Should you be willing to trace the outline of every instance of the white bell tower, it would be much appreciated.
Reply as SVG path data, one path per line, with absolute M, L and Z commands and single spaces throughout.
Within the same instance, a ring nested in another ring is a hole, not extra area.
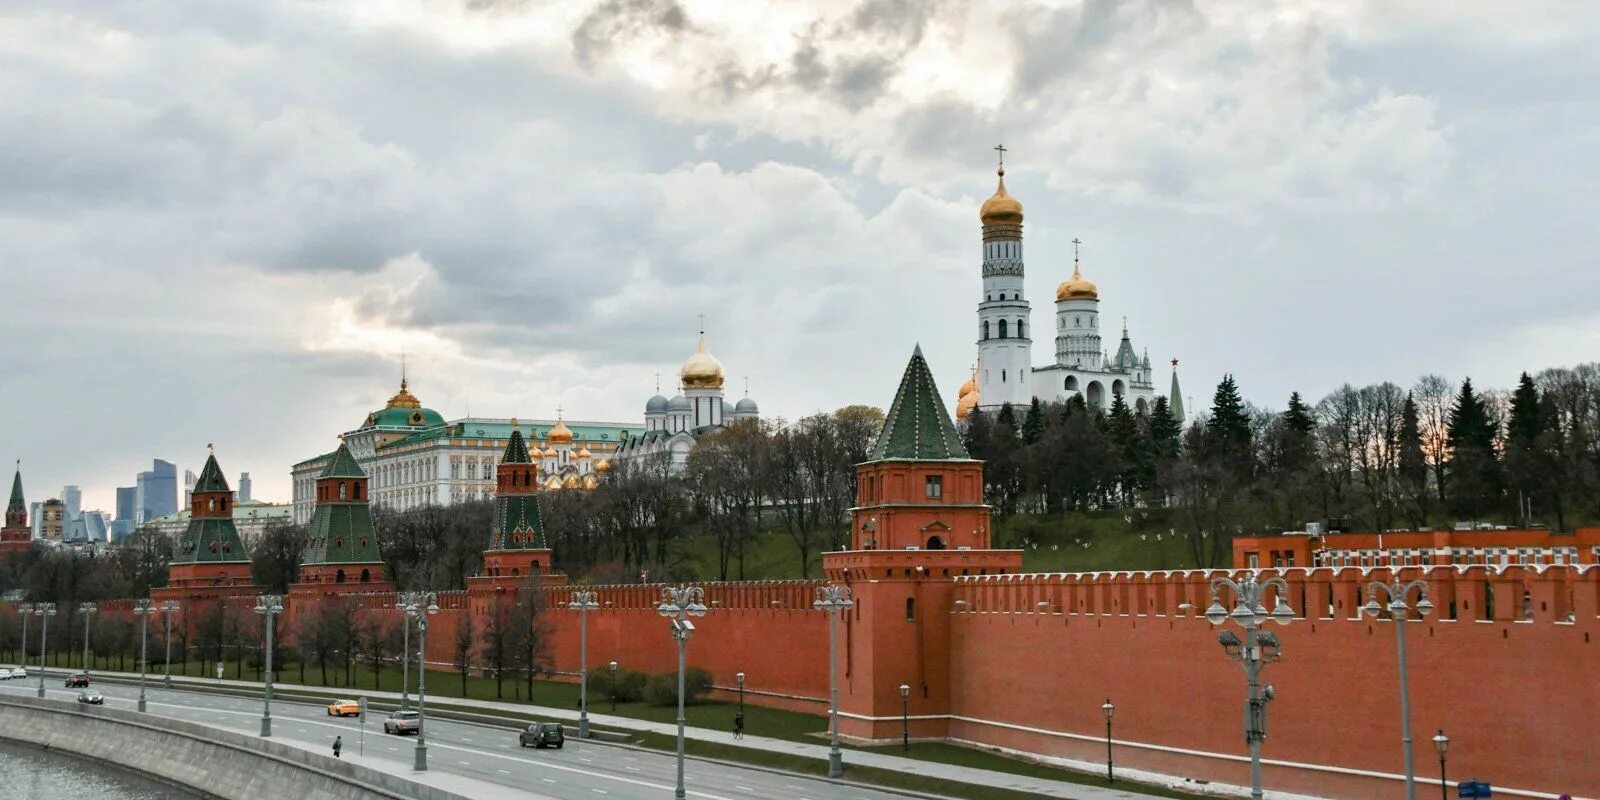
M 982 226 L 982 297 L 978 306 L 978 384 L 981 388 L 980 408 L 995 409 L 1009 402 L 1020 411 L 1031 403 L 1031 336 L 1030 307 L 1025 298 L 1022 231 L 1023 205 L 1007 193 L 1004 182 L 1004 146 L 996 146 L 1000 159 L 998 187 L 994 195 L 984 202 L 980 210 Z

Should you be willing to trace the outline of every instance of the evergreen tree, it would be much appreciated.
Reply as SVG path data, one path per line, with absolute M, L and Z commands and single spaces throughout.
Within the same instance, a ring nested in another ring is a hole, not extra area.
M 1214 394 L 1211 417 L 1206 424 L 1219 463 L 1237 479 L 1242 482 L 1250 480 L 1253 470 L 1252 436 L 1249 418 L 1233 377 L 1228 373 L 1219 384 Z
M 1545 424 L 1545 415 L 1540 396 L 1529 373 L 1524 372 L 1513 395 L 1506 434 L 1505 472 L 1509 487 L 1516 490 L 1514 499 L 1519 506 L 1515 517 L 1525 524 L 1529 521 L 1524 518 L 1526 504 L 1538 497 L 1541 501 L 1550 476 L 1542 467 L 1541 448 Z
M 1447 436 L 1450 452 L 1449 472 L 1451 481 L 1450 502 L 1453 511 L 1474 519 L 1488 512 L 1498 503 L 1500 492 L 1499 466 L 1494 450 L 1496 430 L 1483 399 L 1473 388 L 1469 378 L 1464 380 L 1450 414 L 1447 430 Z
M 1402 490 L 1408 501 L 1406 505 L 1408 516 L 1413 526 L 1419 528 L 1427 525 L 1428 511 L 1428 464 L 1422 441 L 1418 408 L 1411 393 L 1407 393 L 1403 407 L 1399 438 L 1398 475 Z
M 1139 478 L 1143 466 L 1142 441 L 1138 423 L 1121 394 L 1116 394 L 1113 399 L 1108 422 L 1108 430 L 1118 461 L 1118 490 L 1123 504 L 1131 504 L 1134 493 L 1141 488 Z
M 1170 462 L 1178 457 L 1180 450 L 1182 431 L 1181 423 L 1172 417 L 1170 406 L 1166 396 L 1156 396 L 1149 421 L 1148 433 L 1156 459 L 1160 462 Z
M 1030 445 L 1036 444 L 1040 439 L 1044 431 L 1045 423 L 1043 405 L 1038 397 L 1034 397 L 1025 416 L 1021 432 L 1023 443 Z

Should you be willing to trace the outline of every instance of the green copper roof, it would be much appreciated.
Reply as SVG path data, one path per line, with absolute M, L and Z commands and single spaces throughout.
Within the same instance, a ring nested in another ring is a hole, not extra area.
M 218 464 L 213 453 L 209 457 L 193 488 L 192 492 L 232 492 Z
M 379 563 L 381 557 L 369 507 L 366 502 L 343 502 L 333 501 L 318 503 L 308 529 L 307 538 L 301 558 L 301 564 L 348 564 Z
M 1169 399 L 1169 406 L 1172 418 L 1181 423 L 1185 421 L 1185 411 L 1176 370 L 1176 360 L 1174 360 Z
M 466 418 L 413 433 L 402 438 L 377 447 L 380 452 L 442 438 L 509 440 L 513 427 L 507 422 Z M 611 426 L 574 424 L 566 423 L 574 435 L 575 442 L 621 442 L 645 432 L 643 426 Z M 525 441 L 538 441 L 547 438 L 549 429 L 555 424 L 537 425 L 523 422 Z
M 329 453 L 323 454 L 304 460 L 293 465 L 291 470 L 297 470 L 301 467 L 314 464 L 323 461 L 332 457 L 333 453 Z
M 25 509 L 26 507 L 20 475 L 20 465 L 15 475 L 9 501 L 8 510 L 13 512 Z
M 530 455 L 524 439 L 518 426 L 514 426 L 506 449 L 501 461 L 505 463 L 526 464 L 531 463 Z
M 536 494 L 517 494 L 513 495 L 500 495 L 496 497 L 489 550 L 513 550 L 542 549 L 546 547 L 540 504 Z
M 180 538 L 178 548 L 172 560 L 173 564 L 194 563 L 246 563 L 250 561 L 232 518 L 203 517 L 191 519 L 184 533 Z
M 390 427 L 429 428 L 445 424 L 442 415 L 432 409 L 422 408 L 388 407 L 371 413 L 361 428 L 380 427 Z
M 359 465 L 346 445 L 341 443 L 327 466 L 319 477 L 324 479 L 329 478 L 366 478 L 366 474 Z
M 970 459 L 943 403 L 918 344 L 909 362 L 894 400 L 871 454 L 871 460 L 902 459 L 943 460 Z

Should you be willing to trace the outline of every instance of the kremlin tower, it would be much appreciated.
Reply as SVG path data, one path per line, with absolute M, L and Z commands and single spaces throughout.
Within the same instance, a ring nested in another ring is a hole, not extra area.
M 359 465 L 347 445 L 342 442 L 318 478 L 316 488 L 316 506 L 305 539 L 296 594 L 304 588 L 314 587 L 324 593 L 394 591 L 394 586 L 387 578 L 387 567 L 381 558 L 378 540 L 371 515 L 368 477 Z
M 252 584 L 252 563 L 233 520 L 234 496 L 213 453 L 209 454 L 204 467 L 192 490 L 190 498 L 190 521 L 179 542 L 170 564 L 168 587 L 152 591 L 152 597 L 158 599 L 253 594 L 256 588 Z
M 546 582 L 564 582 L 564 577 L 551 572 L 551 551 L 548 547 L 544 530 L 538 491 L 540 484 L 538 477 L 539 469 L 517 423 L 513 420 L 511 436 L 496 473 L 497 487 L 488 549 L 484 552 L 482 575 L 468 580 L 475 588 L 503 590 L 514 587 L 531 576 L 539 576 Z
M 9 500 L 4 517 L 4 527 L 0 529 L 0 552 L 27 550 L 32 546 L 32 532 L 28 525 L 28 513 L 22 487 L 19 462 L 16 471 Z

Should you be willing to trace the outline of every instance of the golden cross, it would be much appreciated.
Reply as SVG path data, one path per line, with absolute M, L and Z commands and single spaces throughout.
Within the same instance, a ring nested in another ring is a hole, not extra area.
M 1004 164 L 1004 155 L 1007 149 L 1001 144 L 994 148 L 999 155 L 999 169 L 1003 174 Z

